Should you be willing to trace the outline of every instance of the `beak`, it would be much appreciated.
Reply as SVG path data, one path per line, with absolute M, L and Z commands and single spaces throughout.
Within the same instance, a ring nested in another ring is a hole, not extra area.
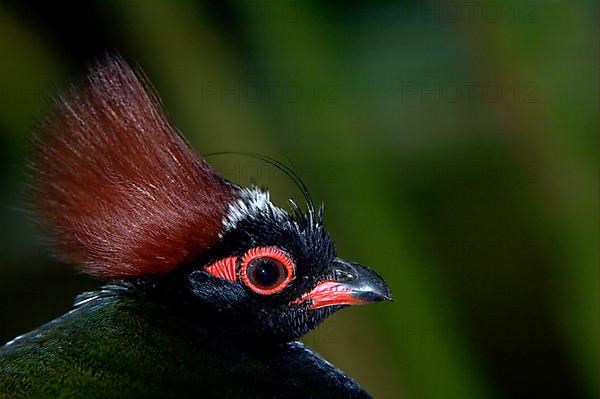
M 382 277 L 368 267 L 355 263 L 345 261 L 338 258 L 334 261 L 334 278 L 320 283 L 315 288 L 292 303 L 296 304 L 310 301 L 309 311 L 327 306 L 342 305 L 362 305 L 381 301 L 385 300 L 392 301 L 392 297 L 390 289 Z

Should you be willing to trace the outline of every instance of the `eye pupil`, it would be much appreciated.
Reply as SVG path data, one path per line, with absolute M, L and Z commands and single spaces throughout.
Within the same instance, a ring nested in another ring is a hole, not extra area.
M 286 277 L 287 272 L 284 266 L 279 262 L 270 258 L 258 258 L 251 262 L 249 266 L 248 274 L 252 282 L 260 288 L 271 288 L 281 283 Z

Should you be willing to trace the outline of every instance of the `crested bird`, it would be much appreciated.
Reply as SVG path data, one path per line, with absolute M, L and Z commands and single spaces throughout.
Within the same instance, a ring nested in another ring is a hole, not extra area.
M 60 259 L 105 282 L 99 289 L 78 295 L 70 311 L 30 332 L 17 337 L 0 347 L 0 397 L 29 398 L 366 398 L 370 395 L 354 380 L 297 340 L 339 309 L 391 299 L 390 289 L 382 277 L 370 268 L 338 257 L 333 243 L 323 224 L 323 206 L 316 208 L 308 195 L 302 208 L 292 200 L 286 209 L 274 205 L 266 189 L 240 186 L 221 177 L 197 155 L 166 119 L 159 98 L 139 68 L 132 69 L 120 56 L 109 56 L 92 66 L 85 80 L 55 101 L 54 108 L 36 131 L 32 170 L 32 204 L 53 249 Z

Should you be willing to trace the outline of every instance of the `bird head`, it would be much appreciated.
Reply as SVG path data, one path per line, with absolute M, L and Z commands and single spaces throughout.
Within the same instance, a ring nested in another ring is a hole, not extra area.
M 383 279 L 368 267 L 344 260 L 338 257 L 333 243 L 324 227 L 322 208 L 316 211 L 310 207 L 306 212 L 301 211 L 294 202 L 290 202 L 291 213 L 275 206 L 270 200 L 268 192 L 255 188 L 241 190 L 238 199 L 230 205 L 224 220 L 220 243 L 201 257 L 197 264 L 199 268 L 192 266 L 187 276 L 188 286 L 194 298 L 201 302 L 222 309 L 236 320 L 239 329 L 258 336 L 288 339 L 296 338 L 307 333 L 333 312 L 346 306 L 366 304 L 392 298 L 390 291 Z
M 133 71 L 120 57 L 109 57 L 93 67 L 84 83 L 57 101 L 55 109 L 38 130 L 34 172 L 35 206 L 42 216 L 57 253 L 66 261 L 75 264 L 87 273 L 105 278 L 128 281 L 139 290 L 151 292 L 150 298 L 161 300 L 191 320 L 215 319 L 220 331 L 286 341 L 302 336 L 335 311 L 345 307 L 392 299 L 390 289 L 379 275 L 368 267 L 339 258 L 323 223 L 323 207 L 316 209 L 310 200 L 303 209 L 291 201 L 287 210 L 273 204 L 267 191 L 256 187 L 244 188 L 222 178 L 209 165 L 196 155 L 166 120 L 157 97 L 139 72 Z

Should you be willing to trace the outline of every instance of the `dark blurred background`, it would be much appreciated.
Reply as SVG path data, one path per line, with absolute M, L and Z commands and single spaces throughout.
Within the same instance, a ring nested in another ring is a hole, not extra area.
M 300 2 L 286 0 L 198 2 L 109 1 L 87 2 L 29 2 L 2 0 L 0 4 L 0 257 L 0 339 L 1 343 L 65 312 L 77 293 L 100 284 L 50 259 L 24 212 L 25 163 L 32 129 L 47 108 L 47 100 L 83 75 L 89 63 L 111 50 L 142 66 L 161 94 L 171 120 L 201 153 L 224 151 L 258 152 L 288 163 L 303 178 L 317 200 L 326 203 L 326 221 L 342 256 L 374 266 L 391 283 L 395 302 L 340 312 L 304 340 L 366 387 L 377 398 L 449 398 L 598 397 L 599 351 L 597 160 L 598 140 L 598 5 L 596 1 Z M 270 187 L 279 201 L 290 195 L 299 197 L 288 180 L 272 167 L 249 158 L 221 155 L 208 160 L 230 180 Z

